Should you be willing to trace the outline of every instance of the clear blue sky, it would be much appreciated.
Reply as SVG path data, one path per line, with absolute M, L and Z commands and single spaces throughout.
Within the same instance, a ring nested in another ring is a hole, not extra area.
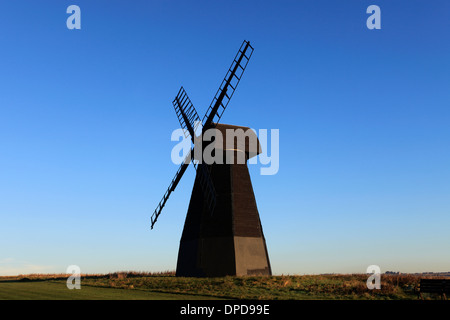
M 126 270 L 158 271 L 175 270 L 179 241 L 194 179 L 194 168 L 190 168 L 169 201 L 154 230 L 150 231 L 150 217 L 178 167 L 170 161 L 172 131 L 180 127 L 170 102 L 183 84 L 200 115 L 204 114 L 243 39 L 250 40 L 255 50 L 244 76 L 221 121 L 257 129 L 280 129 L 280 168 L 277 176 L 259 176 L 260 165 L 249 166 L 274 274 L 302 274 L 336 272 L 365 272 L 368 265 L 378 264 L 382 271 L 450 271 L 450 1 L 347 1 L 135 1 L 63 0 L 42 2 L 17 0 L 0 2 L 0 275 L 36 272 L 65 272 L 68 265 L 77 264 L 85 274 Z M 67 7 L 73 3 L 81 7 L 81 30 L 66 29 Z M 381 30 L 368 30 L 366 8 L 373 3 L 381 7 Z

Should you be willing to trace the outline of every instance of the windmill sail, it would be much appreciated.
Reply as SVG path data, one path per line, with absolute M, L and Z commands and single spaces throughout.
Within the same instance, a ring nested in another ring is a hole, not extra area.
M 177 95 L 173 101 L 173 105 L 178 119 L 183 130 L 185 137 L 188 138 L 190 134 L 192 141 L 195 137 L 195 132 L 200 123 L 200 119 L 191 101 L 188 96 L 183 87 L 181 87 Z
M 199 124 L 200 123 L 198 115 L 192 103 L 182 86 L 173 102 L 176 113 L 182 128 L 184 131 L 186 139 L 188 131 L 195 148 L 196 140 L 195 131 Z M 193 160 L 193 164 L 199 175 L 200 182 L 206 202 L 212 212 L 214 210 L 216 193 L 213 185 L 208 166 L 202 162 L 198 164 Z M 190 154 L 194 155 L 194 151 L 192 149 Z
M 217 92 L 202 121 L 204 126 L 204 130 L 207 130 L 212 123 L 218 123 L 237 87 L 254 50 L 248 41 L 244 40 L 229 69 Z
M 181 178 L 189 165 L 191 154 L 189 154 L 185 159 L 172 180 L 169 186 L 162 199 L 159 203 L 157 207 L 151 217 L 151 229 L 153 229 L 153 227 L 157 220 L 170 195 L 175 189 Z
M 218 123 L 240 81 L 254 49 L 249 42 L 244 40 L 216 94 L 203 119 L 203 124 L 202 133 L 210 127 L 214 123 Z M 198 163 L 192 161 L 191 156 L 195 154 L 193 148 L 179 168 L 162 199 L 155 210 L 151 218 L 151 227 L 152 229 L 158 218 L 170 195 L 176 187 L 191 161 L 197 171 L 201 187 L 204 195 L 204 199 L 208 206 L 211 213 L 214 211 L 216 200 L 216 194 L 210 174 L 210 169 L 204 162 Z M 190 136 L 195 148 L 196 137 L 195 133 L 200 123 L 200 119 L 192 103 L 182 86 L 177 95 L 173 101 L 173 105 L 185 137 Z
M 192 148 L 190 152 L 186 157 L 176 173 L 164 195 L 151 217 L 151 228 L 152 230 L 167 201 L 172 192 L 173 192 L 184 174 L 191 161 L 191 155 L 194 155 Z M 202 188 L 206 203 L 207 203 L 211 212 L 214 210 L 216 202 L 216 194 L 209 171 L 206 164 L 203 163 L 199 164 L 192 161 L 194 167 L 199 173 L 200 184 Z

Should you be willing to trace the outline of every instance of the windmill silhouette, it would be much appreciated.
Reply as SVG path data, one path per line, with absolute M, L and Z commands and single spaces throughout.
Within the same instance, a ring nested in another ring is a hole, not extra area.
M 240 81 L 254 50 L 249 41 L 244 40 L 202 121 L 203 125 L 200 136 L 195 135 L 200 124 L 200 119 L 192 103 L 182 86 L 172 103 L 186 138 L 190 137 L 194 146 L 184 160 L 151 218 L 152 230 L 170 195 L 175 189 L 191 162 L 196 170 L 196 176 L 179 248 L 176 276 L 214 277 L 229 275 L 271 275 L 271 269 L 265 240 L 246 161 L 261 152 L 256 135 L 247 127 L 219 124 L 221 118 Z M 247 143 L 229 148 L 226 139 L 214 146 L 216 150 L 224 151 L 224 156 L 228 159 L 232 156 L 234 164 L 228 162 L 207 164 L 203 161 L 194 162 L 198 149 L 198 141 L 207 130 L 212 128 L 217 129 L 225 138 L 227 129 L 241 129 L 254 136 L 257 142 L 256 151 Z M 238 156 L 246 158 L 242 164 L 237 161 Z

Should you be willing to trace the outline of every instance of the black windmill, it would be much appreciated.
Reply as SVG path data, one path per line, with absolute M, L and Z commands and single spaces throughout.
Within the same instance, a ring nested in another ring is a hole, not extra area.
M 196 177 L 180 243 L 176 272 L 177 276 L 215 277 L 229 275 L 271 275 L 271 269 L 264 236 L 247 165 L 247 160 L 261 152 L 258 141 L 256 153 L 250 149 L 247 143 L 230 149 L 224 140 L 223 145 L 216 144 L 215 148 L 221 150 L 228 157 L 246 156 L 243 163 L 228 164 L 224 160 L 224 164 L 196 162 L 196 143 L 208 129 L 214 128 L 222 132 L 224 138 L 227 129 L 240 129 L 251 132 L 247 127 L 219 124 L 221 118 L 240 81 L 253 52 L 253 48 L 248 41 L 244 40 L 202 121 L 203 125 L 201 133 L 197 138 L 196 133 L 201 120 L 182 86 L 173 102 L 177 116 L 186 137 L 190 136 L 194 146 L 180 167 L 151 218 L 152 230 L 170 195 L 175 189 L 190 163 L 196 168 Z M 256 134 L 253 134 L 257 142 Z

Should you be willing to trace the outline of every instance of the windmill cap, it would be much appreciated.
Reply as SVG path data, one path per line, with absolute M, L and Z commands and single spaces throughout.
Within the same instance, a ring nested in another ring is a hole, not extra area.
M 229 153 L 244 152 L 247 160 L 261 153 L 262 152 L 258 137 L 252 129 L 248 127 L 223 124 L 214 124 L 211 129 L 217 129 L 210 132 L 207 129 L 203 135 L 203 145 L 209 148 L 214 148 L 217 150 L 225 151 L 225 153 Z M 216 136 L 220 133 L 221 137 Z M 219 143 L 221 139 L 223 143 Z M 214 140 L 211 142 L 208 140 Z

